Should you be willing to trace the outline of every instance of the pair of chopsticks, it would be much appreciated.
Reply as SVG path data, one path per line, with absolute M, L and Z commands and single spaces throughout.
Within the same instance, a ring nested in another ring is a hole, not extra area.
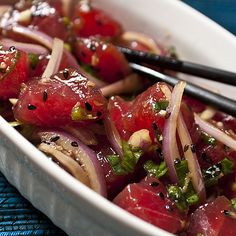
M 169 84 L 173 86 L 179 82 L 179 79 L 168 75 L 163 74 L 146 66 L 142 65 L 138 63 L 145 63 L 145 65 L 154 65 L 164 69 L 167 69 L 175 71 L 193 75 L 215 81 L 221 82 L 225 84 L 236 85 L 236 73 L 207 66 L 190 62 L 178 60 L 173 58 L 166 57 L 153 54 L 153 53 L 138 51 L 122 47 L 117 47 L 126 57 L 130 61 L 130 65 L 132 69 L 136 72 Z M 185 89 L 185 94 L 189 95 L 224 112 L 234 116 L 236 116 L 236 101 L 216 93 L 210 91 L 194 84 L 187 82 L 187 85 Z

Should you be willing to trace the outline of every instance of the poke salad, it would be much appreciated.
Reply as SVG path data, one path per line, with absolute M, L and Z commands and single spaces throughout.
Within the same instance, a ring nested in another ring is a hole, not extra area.
M 168 47 L 162 42 L 140 32 L 128 31 L 108 12 L 93 6 L 93 2 L 88 0 L 73 1 L 59 0 L 21 0 L 6 8 L 0 5 L 0 31 L 0 115 L 49 158 L 81 182 L 123 209 L 144 220 L 173 234 L 193 236 L 232 236 L 236 234 L 236 119 L 184 94 L 186 82 L 181 81 L 173 87 L 164 83 L 151 80 L 142 75 L 133 72 L 126 57 L 120 51 L 118 46 L 175 58 L 178 58 L 178 49 Z M 151 68 L 173 75 L 173 72 L 161 69 L 158 65 Z

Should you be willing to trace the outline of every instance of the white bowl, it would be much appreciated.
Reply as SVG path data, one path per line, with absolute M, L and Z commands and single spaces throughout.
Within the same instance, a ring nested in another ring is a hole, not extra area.
M 26 140 L 2 118 L 0 118 L 0 169 L 10 182 L 37 208 L 43 212 L 58 226 L 70 235 L 92 236 L 145 235 L 154 235 L 167 236 L 172 234 L 170 234 L 139 219 L 126 212 L 94 192 L 76 180 L 47 158 L 30 143 Z M 149 34 L 154 37 L 165 39 L 167 44 L 176 46 L 178 52 L 181 58 L 216 66 L 234 71 L 236 70 L 236 61 L 234 57 L 236 53 L 236 38 L 218 25 L 191 8 L 177 0 L 94 0 L 96 5 L 110 11 L 113 16 L 123 23 L 126 29 L 137 30 Z M 227 96 L 236 98 L 233 87 L 201 80 L 201 84 L 206 84 L 215 87 L 220 90 L 223 94 L 227 91 Z

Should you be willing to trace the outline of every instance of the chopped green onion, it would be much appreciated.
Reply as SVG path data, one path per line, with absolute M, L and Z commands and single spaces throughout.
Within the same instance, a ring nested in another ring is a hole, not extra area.
M 186 211 L 188 209 L 188 205 L 186 201 L 186 199 L 180 187 L 176 185 L 169 185 L 167 189 L 169 197 L 174 203 L 175 201 L 176 206 L 182 211 Z
M 144 168 L 147 173 L 156 177 L 157 178 L 159 178 L 165 175 L 168 171 L 168 170 L 164 161 L 160 163 L 160 165 L 157 164 L 150 160 L 149 160 L 144 164 Z
M 30 67 L 33 69 L 35 69 L 39 61 L 39 59 L 37 55 L 32 53 L 30 53 L 29 52 L 28 57 L 30 63 Z
M 203 171 L 203 175 L 205 183 L 205 184 L 207 187 L 212 186 L 218 184 L 219 179 L 228 174 L 232 173 L 233 171 L 234 163 L 230 160 L 228 158 L 224 158 L 223 160 L 212 166 L 204 170 Z
M 236 198 L 232 198 L 234 199 L 231 199 L 231 204 L 234 209 L 236 209 Z
M 233 171 L 234 164 L 233 161 L 229 160 L 228 158 L 224 158 L 220 163 L 221 167 L 221 170 L 225 176 L 226 175 L 232 173 Z
M 116 175 L 124 175 L 133 172 L 138 161 L 142 155 L 143 153 L 142 149 L 134 147 L 133 147 L 126 142 L 122 141 L 122 147 L 123 155 L 122 160 L 120 156 L 118 155 L 111 155 L 107 156 L 107 158 L 112 168 L 112 169 Z
M 184 211 L 188 210 L 188 207 L 192 205 L 197 204 L 199 201 L 199 197 L 194 190 L 192 185 L 191 180 L 190 174 L 188 168 L 187 160 L 178 160 L 175 165 L 176 172 L 178 177 L 179 181 L 178 185 L 169 185 L 168 187 L 168 191 L 170 199 L 175 202 L 176 206 L 182 211 Z
M 202 140 L 207 144 L 212 145 L 210 146 L 215 146 L 216 144 L 216 139 L 207 134 L 208 133 L 202 132 L 201 135 Z
M 190 197 L 186 198 L 186 200 L 188 204 L 189 205 L 193 205 L 197 203 L 198 203 L 199 199 L 198 195 L 196 194 L 191 195 Z
M 166 110 L 169 104 L 169 101 L 165 100 L 161 100 L 157 102 L 152 105 L 152 107 L 153 111 L 157 111 L 158 112 L 162 110 Z

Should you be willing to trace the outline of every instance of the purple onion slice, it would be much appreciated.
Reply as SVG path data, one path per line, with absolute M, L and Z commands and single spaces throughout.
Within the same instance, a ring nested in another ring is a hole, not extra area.
M 217 140 L 221 142 L 233 150 L 236 151 L 236 141 L 235 139 L 228 135 L 224 132 L 208 122 L 202 119 L 196 114 L 194 114 L 195 122 L 199 125 L 202 130 L 208 134 L 213 137 Z
M 40 55 L 46 55 L 48 54 L 48 50 L 44 47 L 36 44 L 29 43 L 17 42 L 13 40 L 5 38 L 3 40 L 2 38 L 0 42 L 4 49 L 8 49 L 12 46 L 13 46 L 18 49 L 27 53 L 32 53 Z
M 62 40 L 57 38 L 54 38 L 52 47 L 52 51 L 50 59 L 44 72 L 42 76 L 44 78 L 49 78 L 54 74 L 58 72 L 60 65 L 63 53 L 63 48 L 64 44 Z
M 50 49 L 52 48 L 53 40 L 52 38 L 45 33 L 42 32 L 34 29 L 32 28 L 22 26 L 18 25 L 13 27 L 12 29 L 14 33 L 18 34 L 30 39 L 31 40 L 40 44 Z
M 187 161 L 188 167 L 190 174 L 191 181 L 194 189 L 198 195 L 200 199 L 201 202 L 204 202 L 206 198 L 206 194 L 203 177 L 202 174 L 198 161 L 192 141 L 191 137 L 188 130 L 181 113 L 179 115 L 177 126 L 178 133 L 181 143 L 181 144 L 184 151 L 185 149 L 184 156 Z
M 45 144 L 51 147 L 58 151 L 60 153 L 54 153 L 57 155 L 52 155 L 52 153 L 49 153 L 60 163 L 65 166 L 66 164 L 66 170 L 73 174 L 79 181 L 85 182 L 83 172 L 81 175 L 81 168 L 89 179 L 89 185 L 93 190 L 102 195 L 105 196 L 107 195 L 105 179 L 103 170 L 97 157 L 95 152 L 87 146 L 77 139 L 69 135 L 62 131 L 42 131 L 38 133 L 42 141 L 42 144 L 39 145 L 40 148 L 44 143 Z M 75 168 L 75 163 L 80 167 Z M 40 150 L 45 151 L 45 149 L 43 149 Z M 68 161 L 68 157 L 71 161 Z M 45 148 L 45 145 L 43 147 Z
M 108 115 L 107 115 L 104 120 L 105 132 L 106 130 L 107 137 L 112 147 L 121 158 L 123 156 L 122 145 L 121 139 L 119 134 L 118 131 L 115 126 L 111 120 L 110 116 Z
M 177 183 L 178 179 L 174 164 L 175 159 L 180 159 L 180 156 L 176 140 L 176 134 L 177 122 L 181 104 L 183 93 L 186 83 L 182 81 L 180 81 L 174 88 L 172 93 L 171 98 L 169 105 L 167 109 L 167 114 L 169 114 L 169 116 L 166 120 L 163 132 L 163 146 L 162 148 L 165 161 L 169 171 L 169 175 L 171 180 L 173 183 Z

